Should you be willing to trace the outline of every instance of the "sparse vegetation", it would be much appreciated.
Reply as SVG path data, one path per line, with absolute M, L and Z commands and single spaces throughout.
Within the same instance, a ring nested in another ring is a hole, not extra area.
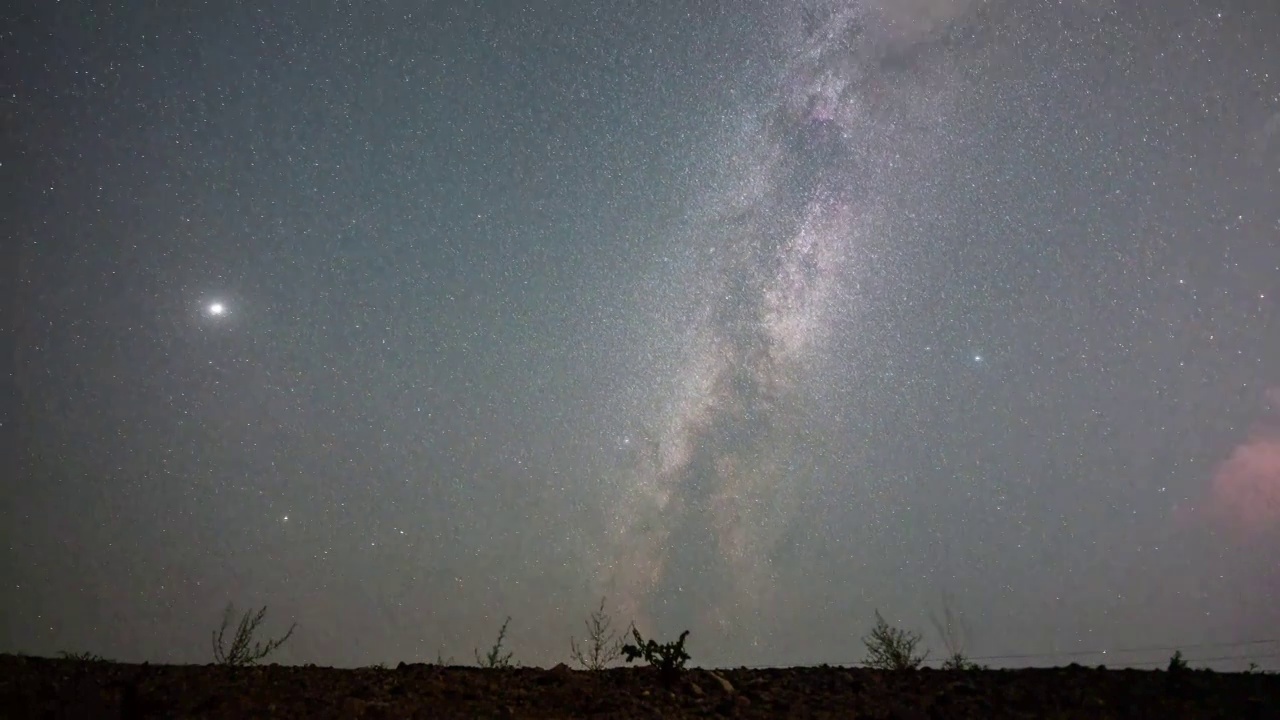
M 96 663 L 109 662 L 103 656 L 90 652 L 79 652 L 61 651 L 57 654 L 62 659 L 79 662 L 89 662 Z
M 942 663 L 941 668 L 945 670 L 962 671 L 975 671 L 988 669 L 988 666 L 971 661 L 967 656 L 956 654 L 951 654 Z
M 867 649 L 866 665 L 870 668 L 892 670 L 914 670 L 919 668 L 927 658 L 929 652 L 916 653 L 922 637 L 919 633 L 889 626 L 877 609 L 875 613 L 876 623 L 871 632 L 862 639 Z
M 512 652 L 503 653 L 503 644 L 511 618 L 509 615 L 502 625 L 494 644 L 484 656 L 480 655 L 479 650 L 475 650 L 476 661 L 479 666 L 485 668 L 504 668 L 511 667 Z
M 225 643 L 225 636 L 235 613 L 233 604 L 228 603 L 219 629 L 213 633 L 212 643 L 215 662 L 220 665 L 235 666 L 244 666 L 255 665 L 282 646 L 292 635 L 298 625 L 294 623 L 282 637 L 263 643 L 254 639 L 258 629 L 265 617 L 266 605 L 255 613 L 246 611 L 239 621 L 233 638 L 229 646 Z
M 605 610 L 606 599 L 602 598 L 598 609 L 592 612 L 585 624 L 588 631 L 583 645 L 579 645 L 575 638 L 570 639 L 571 649 L 570 656 L 573 661 L 584 669 L 593 671 L 600 670 L 616 662 L 622 657 L 625 638 L 614 630 L 612 619 Z
M 982 669 L 980 665 L 971 661 L 968 654 L 970 638 L 970 628 L 967 622 L 954 611 L 950 596 L 943 593 L 941 617 L 930 614 L 930 620 L 941 639 L 947 654 L 941 666 L 944 670 L 968 671 Z
M 968 674 L 921 672 L 890 677 L 879 671 L 921 668 L 928 656 L 920 634 L 892 626 L 876 611 L 874 628 L 864 637 L 867 671 L 840 666 L 688 670 L 687 630 L 667 644 L 644 638 L 632 622 L 619 629 L 606 612 L 606 597 L 585 622 L 587 635 L 569 639 L 574 664 L 597 671 L 619 658 L 648 665 L 637 670 L 573 673 L 562 663 L 553 668 L 483 672 L 456 667 L 438 651 L 434 663 L 373 664 L 347 670 L 316 666 L 268 667 L 230 673 L 163 664 L 116 665 L 93 652 L 58 652 L 60 660 L 0 654 L 0 708 L 24 703 L 14 717 L 132 717 L 139 687 L 146 687 L 145 706 L 164 716 L 234 718 L 264 716 L 287 718 L 443 715 L 463 717 L 588 716 L 606 711 L 620 716 L 703 717 L 804 717 L 831 714 L 831 708 L 857 708 L 861 716 L 890 717 L 906 705 L 939 703 L 947 717 L 972 720 L 1038 715 L 1066 718 L 1119 707 L 1118 716 L 1180 718 L 1256 716 L 1259 709 L 1280 704 L 1280 677 L 1252 662 L 1242 675 L 1216 677 L 1201 655 L 1194 669 L 1180 650 L 1167 660 L 1168 673 L 1092 670 L 1075 663 L 1065 667 Z M 291 637 L 294 627 L 276 640 L 256 641 L 267 608 L 240 615 L 228 604 L 220 631 L 214 634 L 214 655 L 222 665 L 256 665 Z M 947 603 L 930 619 L 948 653 L 941 667 L 964 670 L 979 668 L 967 654 L 967 628 Z M 477 665 L 489 669 L 514 668 L 507 646 L 511 617 L 506 617 L 487 653 L 475 652 Z M 229 698 L 213 707 L 208 697 Z
M 632 634 L 635 641 L 635 645 L 628 643 L 623 645 L 621 651 L 627 663 L 641 659 L 658 670 L 663 681 L 669 683 L 674 681 L 684 669 L 685 663 L 691 658 L 683 646 L 690 631 L 683 631 L 677 640 L 663 644 L 655 642 L 652 638 L 646 641 L 633 625 Z
M 1122 670 L 1100 673 L 1080 668 L 1040 668 L 964 675 L 936 672 L 892 674 L 843 666 L 724 669 L 715 673 L 687 668 L 672 684 L 660 684 L 652 667 L 569 673 L 562 668 L 492 671 L 458 667 L 442 669 L 415 662 L 384 671 L 308 666 L 267 666 L 228 674 L 218 667 L 151 664 L 74 663 L 45 657 L 23 658 L 0 653 L 0 716 L 17 718 L 170 717 L 175 718 L 313 720 L 384 717 L 513 718 L 536 717 L 700 718 L 733 717 L 742 719 L 829 717 L 887 718 L 936 716 L 956 720 L 1095 717 L 1168 719 L 1272 717 L 1266 709 L 1280 707 L 1280 676 L 1193 672 L 1180 675 Z

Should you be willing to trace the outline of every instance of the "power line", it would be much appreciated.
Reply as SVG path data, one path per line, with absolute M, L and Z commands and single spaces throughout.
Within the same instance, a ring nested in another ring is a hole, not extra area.
M 1033 653 L 998 655 L 984 656 L 967 658 L 974 661 L 983 660 L 1029 659 L 1040 658 L 1065 657 L 1081 657 L 1086 656 L 1146 652 L 1171 652 L 1181 650 L 1190 650 L 1229 647 L 1241 647 L 1261 645 L 1273 643 L 1280 643 L 1280 638 L 1245 641 L 1207 643 L 1173 646 L 1154 646 L 1127 648 Z
M 1188 651 L 1221 648 L 1245 648 L 1280 643 L 1280 638 L 1228 642 L 1218 642 L 1168 646 L 1152 646 L 1108 649 L 1009 654 L 965 657 L 967 661 L 1018 660 L 1056 659 L 1061 658 L 1118 655 L 1132 653 Z M 1202 658 L 1184 658 L 1189 662 L 1211 662 L 1225 660 L 1260 660 L 1280 657 L 1280 652 L 1269 652 L 1259 655 L 1238 655 Z M 1160 665 L 1168 660 L 1142 660 L 1140 661 L 1122 661 L 1125 665 L 1133 666 Z M 828 662 L 823 664 L 843 666 L 859 666 L 865 664 L 861 659 L 856 661 Z M 751 669 L 762 669 L 785 666 L 773 665 L 749 665 L 744 667 Z M 945 658 L 932 658 L 928 662 L 945 662 Z
M 1238 660 L 1253 661 L 1280 658 L 1280 653 L 1269 653 L 1260 655 L 1237 655 L 1197 658 L 1183 658 L 1185 662 L 1191 663 L 1210 662 L 1214 662 L 1228 660 Z M 1138 666 L 1160 665 L 1168 662 L 1164 660 L 1152 660 L 1128 663 L 1129 665 Z

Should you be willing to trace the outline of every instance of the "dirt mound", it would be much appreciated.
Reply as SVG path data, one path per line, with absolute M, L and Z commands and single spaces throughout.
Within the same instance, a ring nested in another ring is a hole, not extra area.
M 310 666 L 271 666 L 251 667 L 134 665 L 0 655 L 0 718 L 307 718 L 690 718 L 694 717 L 967 719 L 1026 718 L 1280 718 L 1280 675 L 1061 668 L 960 672 L 928 670 L 903 673 L 837 668 L 689 670 L 669 688 L 648 668 L 626 668 L 589 673 L 566 668 L 488 670 L 415 664 L 395 668 L 339 669 Z

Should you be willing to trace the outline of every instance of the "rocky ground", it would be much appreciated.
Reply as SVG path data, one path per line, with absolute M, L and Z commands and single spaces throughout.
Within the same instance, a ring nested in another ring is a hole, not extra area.
M 0 718 L 308 718 L 682 718 L 705 717 L 768 718 L 944 718 L 992 720 L 998 718 L 1183 718 L 1280 719 L 1280 675 L 1086 669 L 1081 667 L 963 672 L 928 670 L 900 673 L 838 668 L 798 668 L 759 670 L 688 670 L 667 687 L 652 669 L 632 667 L 593 673 L 557 668 L 488 670 L 415 664 L 393 668 L 337 669 L 309 666 L 241 667 L 135 665 L 0 655 Z

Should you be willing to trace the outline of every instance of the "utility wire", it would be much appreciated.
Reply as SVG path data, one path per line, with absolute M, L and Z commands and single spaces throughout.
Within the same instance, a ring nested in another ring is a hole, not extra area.
M 1083 656 L 1146 652 L 1171 652 L 1181 650 L 1189 650 L 1230 647 L 1241 647 L 1261 645 L 1273 643 L 1280 643 L 1280 638 L 1245 641 L 1206 643 L 1176 646 L 1154 646 L 1127 648 L 1034 653 L 995 655 L 966 658 L 973 661 L 984 660 L 1027 659 L 1063 657 L 1079 657 Z
M 1221 648 L 1243 648 L 1280 643 L 1280 638 L 1242 641 L 1205 643 L 1171 646 L 1152 646 L 1125 648 L 1012 654 L 965 657 L 966 661 L 1017 660 L 1053 659 L 1069 657 L 1109 656 L 1130 653 L 1187 651 Z M 1238 655 L 1202 658 L 1185 658 L 1187 662 L 1209 662 L 1225 660 L 1256 660 L 1280 658 L 1280 652 L 1269 652 L 1259 655 Z M 1121 661 L 1128 666 L 1162 665 L 1168 660 L 1143 660 L 1141 661 Z M 861 659 L 856 661 L 828 662 L 823 664 L 841 666 L 860 666 L 865 663 Z M 790 666 L 770 665 L 750 665 L 745 667 L 749 669 L 760 669 Z M 926 662 L 945 662 L 945 658 L 932 658 Z
M 1258 655 L 1234 655 L 1211 657 L 1189 658 L 1182 658 L 1185 662 L 1189 663 L 1212 662 L 1231 660 L 1253 661 L 1280 658 L 1280 653 L 1269 653 Z M 1129 665 L 1138 666 L 1163 665 L 1169 661 L 1166 660 L 1152 660 L 1127 663 Z

